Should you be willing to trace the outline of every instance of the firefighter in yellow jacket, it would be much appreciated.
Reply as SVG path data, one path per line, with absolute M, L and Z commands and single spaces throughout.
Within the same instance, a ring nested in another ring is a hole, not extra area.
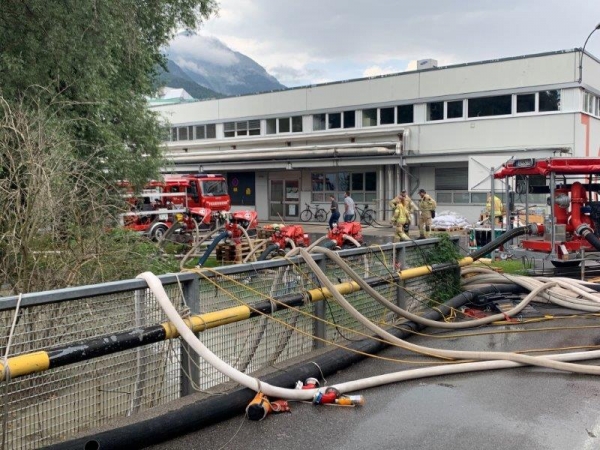
M 502 220 L 503 212 L 502 214 L 503 205 L 501 199 L 494 195 L 494 202 L 493 206 L 494 210 L 494 215 L 496 219 L 496 223 L 502 224 Z M 492 197 L 490 192 L 487 195 L 486 210 L 491 222 Z
M 410 217 L 408 212 L 403 202 L 398 202 L 395 207 L 394 214 L 392 220 L 392 224 L 396 227 L 394 242 L 402 241 L 406 241 L 410 240 L 409 236 L 405 232 L 404 226 L 410 221 Z
M 435 216 L 435 210 L 437 206 L 436 201 L 432 199 L 432 197 L 428 195 L 424 189 L 420 189 L 419 194 L 421 198 L 419 202 L 420 215 L 419 222 L 419 233 L 420 231 L 419 239 L 424 239 L 429 237 L 432 225 L 432 220 Z
M 404 227 L 404 231 L 408 232 L 411 221 L 414 213 L 418 210 L 416 205 L 408 195 L 406 190 L 402 190 L 400 194 L 392 199 L 389 204 L 393 212 L 395 211 L 397 204 L 402 203 L 405 207 L 407 211 L 408 215 L 408 219 Z

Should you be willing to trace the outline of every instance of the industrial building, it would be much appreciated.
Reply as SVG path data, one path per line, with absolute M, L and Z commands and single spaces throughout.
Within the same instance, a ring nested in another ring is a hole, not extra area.
M 366 204 L 378 211 L 378 219 L 385 222 L 390 216 L 388 201 L 402 189 L 407 189 L 416 200 L 418 188 L 423 188 L 438 201 L 438 210 L 452 210 L 472 221 L 477 220 L 491 188 L 490 173 L 511 158 L 529 158 L 600 155 L 600 60 L 580 49 L 568 50 L 441 67 L 433 60 L 420 60 L 417 70 L 389 75 L 314 85 L 271 92 L 212 100 L 150 106 L 160 113 L 169 129 L 167 146 L 171 172 L 216 172 L 226 174 L 234 208 L 256 209 L 261 220 L 297 221 L 306 204 L 328 208 L 330 193 L 342 200 L 344 191 L 349 189 L 359 208 Z

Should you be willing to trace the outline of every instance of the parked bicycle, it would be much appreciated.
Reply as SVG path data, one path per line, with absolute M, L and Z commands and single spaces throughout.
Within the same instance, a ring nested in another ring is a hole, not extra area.
M 366 203 L 362 209 L 355 205 L 356 219 L 359 219 L 360 223 L 367 225 L 371 225 L 375 222 L 376 218 L 376 214 L 375 210 L 371 209 Z
M 301 213 L 300 216 L 301 221 L 305 222 L 309 222 L 314 218 L 319 222 L 325 222 L 327 217 L 327 211 L 324 209 L 317 206 L 312 207 L 307 203 L 305 203 L 306 207 Z M 314 213 L 313 211 L 314 208 Z

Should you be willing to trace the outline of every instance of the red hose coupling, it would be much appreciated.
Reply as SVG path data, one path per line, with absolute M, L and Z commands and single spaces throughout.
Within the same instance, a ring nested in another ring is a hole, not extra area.
M 319 382 L 316 378 L 310 377 L 306 379 L 302 387 L 302 389 L 314 389 L 319 387 Z
M 319 405 L 320 404 L 330 404 L 335 403 L 336 399 L 340 398 L 340 392 L 335 388 L 329 387 L 323 392 L 319 391 L 313 398 L 313 404 Z

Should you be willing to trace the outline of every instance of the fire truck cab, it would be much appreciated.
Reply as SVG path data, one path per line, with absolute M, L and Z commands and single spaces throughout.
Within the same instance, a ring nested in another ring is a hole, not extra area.
M 215 227 L 218 213 L 229 211 L 231 206 L 230 198 L 227 192 L 227 184 L 223 175 L 198 173 L 186 175 L 167 175 L 160 181 L 153 180 L 146 185 L 141 195 L 137 196 L 129 195 L 128 202 L 131 207 L 131 211 L 123 215 L 123 225 L 128 229 L 146 235 L 155 240 L 159 240 L 173 224 L 180 223 L 179 234 L 194 231 L 197 227 L 201 229 L 211 229 Z
M 186 192 L 185 198 L 180 198 L 181 204 L 185 201 L 186 206 L 190 208 L 200 207 L 209 209 L 214 212 L 225 211 L 229 211 L 231 207 L 231 201 L 228 193 L 226 180 L 221 174 L 215 174 L 197 173 L 199 174 L 179 175 L 165 175 L 164 184 L 165 193 L 177 193 Z

